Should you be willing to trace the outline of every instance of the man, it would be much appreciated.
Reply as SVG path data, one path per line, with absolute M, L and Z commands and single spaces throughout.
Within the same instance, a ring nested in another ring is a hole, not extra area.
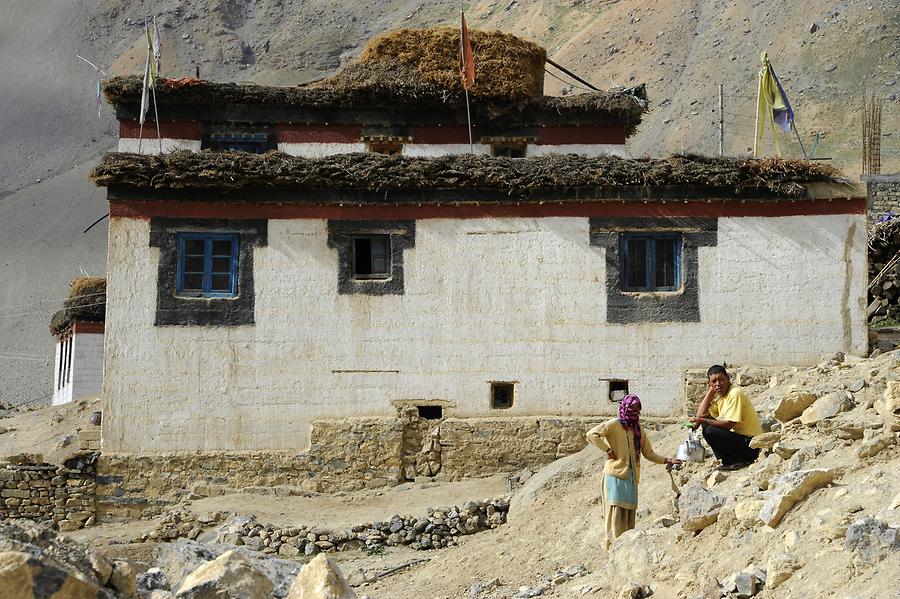
M 700 425 L 704 438 L 721 462 L 719 469 L 729 471 L 746 467 L 757 459 L 760 450 L 748 447 L 752 437 L 762 433 L 759 418 L 746 393 L 741 387 L 731 384 L 729 375 L 723 366 L 715 365 L 710 367 L 707 373 L 710 388 L 699 405 L 696 417 L 690 419 L 695 429 Z

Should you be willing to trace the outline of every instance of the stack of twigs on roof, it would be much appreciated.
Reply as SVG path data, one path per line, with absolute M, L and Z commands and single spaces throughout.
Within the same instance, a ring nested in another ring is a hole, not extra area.
M 73 280 L 69 294 L 63 305 L 62 309 L 53 314 L 50 324 L 50 330 L 52 334 L 57 335 L 63 332 L 76 320 L 80 321 L 105 322 L 106 294 L 106 279 L 98 277 L 81 277 Z
M 526 199 L 531 192 L 576 187 L 692 185 L 733 189 L 735 193 L 753 190 L 765 190 L 777 196 L 800 197 L 805 193 L 804 184 L 814 182 L 847 183 L 836 170 L 823 164 L 794 160 L 747 160 L 690 156 L 675 156 L 664 159 L 624 159 L 612 156 L 594 157 L 563 155 L 517 159 L 470 155 L 456 155 L 431 158 L 420 158 L 374 154 L 344 154 L 312 159 L 275 152 L 264 154 L 179 151 L 160 155 L 108 153 L 90 175 L 99 186 L 124 185 L 156 189 L 213 188 L 324 188 L 372 191 L 438 189 L 502 189 L 513 199 Z
M 900 322 L 900 219 L 888 214 L 881 220 L 871 225 L 868 230 L 869 264 L 869 286 L 867 315 L 872 324 L 887 320 Z

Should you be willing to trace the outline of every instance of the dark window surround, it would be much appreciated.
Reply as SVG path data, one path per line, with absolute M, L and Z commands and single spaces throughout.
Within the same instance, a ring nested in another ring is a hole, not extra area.
M 681 287 L 681 268 L 682 240 L 680 234 L 656 232 L 652 233 L 639 233 L 629 232 L 620 234 L 620 248 L 622 281 L 622 291 L 631 292 L 678 292 Z M 673 272 L 673 285 L 660 285 L 656 279 L 657 268 L 660 260 L 659 241 L 669 241 L 673 242 L 672 268 Z M 642 269 L 644 274 L 644 280 L 639 284 L 629 284 L 628 277 L 629 268 L 635 258 L 629 254 L 629 245 L 630 241 L 640 241 L 644 243 L 644 252 Z
M 253 261 L 254 248 L 267 246 L 267 220 L 195 219 L 155 217 L 151 219 L 149 245 L 160 249 L 157 279 L 157 301 L 155 319 L 155 326 L 237 326 L 254 324 L 255 298 L 254 294 Z M 187 297 L 177 295 L 178 234 L 185 232 L 222 233 L 236 234 L 238 238 L 237 284 L 234 297 Z
M 338 251 L 338 270 L 337 274 L 338 294 L 402 295 L 404 290 L 403 251 L 415 246 L 415 220 L 378 221 L 374 220 L 329 220 L 328 225 L 328 246 Z M 386 278 L 361 279 L 353 277 L 352 262 L 352 245 L 354 237 L 367 235 L 390 235 L 390 275 Z
M 645 322 L 700 322 L 698 278 L 698 247 L 717 246 L 718 218 L 673 217 L 669 218 L 661 217 L 590 217 L 590 244 L 605 248 L 606 260 L 607 322 L 615 324 L 631 324 Z M 663 233 L 680 234 L 682 239 L 681 272 L 682 288 L 676 292 L 647 292 L 641 293 L 622 291 L 620 260 L 620 234 L 631 233 Z
M 274 127 L 267 125 L 262 125 L 215 123 L 206 123 L 201 141 L 201 149 L 208 149 L 214 151 L 243 151 L 253 153 L 263 153 L 277 149 L 277 142 Z

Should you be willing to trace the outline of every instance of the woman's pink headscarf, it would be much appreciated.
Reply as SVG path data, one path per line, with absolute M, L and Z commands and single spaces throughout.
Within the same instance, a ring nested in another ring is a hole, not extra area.
M 624 428 L 633 432 L 637 460 L 639 461 L 641 452 L 641 430 L 639 420 L 641 408 L 641 401 L 639 397 L 630 393 L 624 397 L 620 403 L 619 416 L 619 421 Z

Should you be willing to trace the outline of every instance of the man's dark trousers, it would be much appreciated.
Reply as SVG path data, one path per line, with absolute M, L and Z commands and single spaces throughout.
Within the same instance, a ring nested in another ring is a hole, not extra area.
M 757 459 L 760 450 L 749 448 L 751 437 L 738 434 L 732 431 L 710 425 L 701 425 L 704 438 L 720 461 L 725 466 L 741 463 L 752 463 Z

